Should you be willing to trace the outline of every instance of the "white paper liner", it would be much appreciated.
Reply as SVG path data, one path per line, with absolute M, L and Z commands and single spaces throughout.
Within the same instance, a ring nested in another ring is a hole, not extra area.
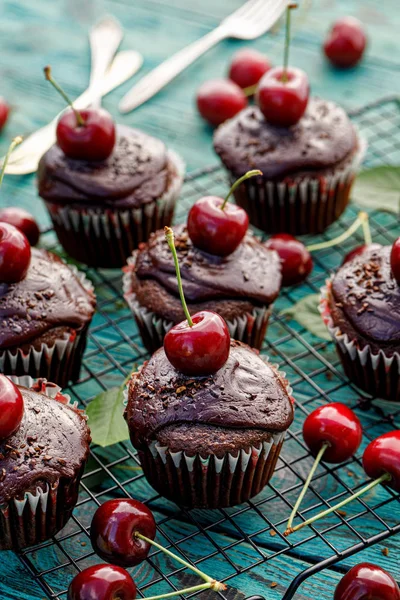
M 378 395 L 389 400 L 400 401 L 400 354 L 396 352 L 391 356 L 387 356 L 383 350 L 375 354 L 369 345 L 360 348 L 356 340 L 350 339 L 347 333 L 342 333 L 339 327 L 334 325 L 329 305 L 329 292 L 332 282 L 332 278 L 326 280 L 326 285 L 321 289 L 319 311 L 332 339 L 337 346 L 344 367 L 350 378 L 353 373 L 357 385 L 371 394 Z M 347 362 L 346 358 L 353 362 L 354 373 Z

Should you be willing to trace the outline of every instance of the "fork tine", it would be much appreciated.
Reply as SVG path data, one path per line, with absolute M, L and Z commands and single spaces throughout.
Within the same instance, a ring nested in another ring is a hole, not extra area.
M 252 20 L 254 14 L 256 14 L 261 11 L 264 11 L 265 13 L 269 13 L 271 4 L 273 4 L 274 0 L 256 0 L 256 1 L 251 7 L 250 6 L 246 12 L 247 13 L 242 14 L 242 18 L 245 20 Z
M 254 26 L 256 31 L 263 31 L 267 27 L 272 24 L 276 22 L 285 9 L 287 4 L 281 0 L 276 0 L 272 7 L 271 5 L 269 11 L 265 11 L 262 7 L 258 6 L 254 9 L 248 19 Z
M 253 7 L 261 2 L 265 2 L 266 0 L 247 0 L 244 4 L 235 11 L 228 16 L 227 19 L 234 18 L 245 17 L 246 15 Z M 268 0 L 267 0 L 268 3 L 270 1 Z

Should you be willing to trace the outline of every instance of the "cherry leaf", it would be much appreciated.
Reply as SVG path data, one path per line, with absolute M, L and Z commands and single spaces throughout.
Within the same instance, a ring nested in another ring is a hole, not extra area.
M 114 387 L 102 392 L 89 403 L 86 409 L 86 413 L 88 417 L 88 424 L 91 430 L 92 442 L 102 447 L 109 446 L 129 439 L 129 431 L 125 420 L 123 416 L 124 410 L 124 399 L 123 392 L 126 386 L 126 380 L 121 387 Z
M 355 181 L 351 194 L 352 200 L 360 206 L 364 208 L 375 210 L 381 210 L 398 214 L 400 207 L 400 166 L 378 166 L 360 172 Z
M 295 320 L 308 331 L 319 338 L 326 340 L 332 340 L 326 326 L 323 321 L 318 309 L 319 301 L 319 294 L 311 294 L 304 297 L 289 308 L 283 310 L 280 314 Z

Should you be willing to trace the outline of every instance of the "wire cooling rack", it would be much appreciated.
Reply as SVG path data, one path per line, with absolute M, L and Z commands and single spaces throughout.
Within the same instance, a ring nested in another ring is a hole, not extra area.
M 372 399 L 357 390 L 344 375 L 332 343 L 316 337 L 281 313 L 305 295 L 318 292 L 330 272 L 340 264 L 345 253 L 362 240 L 361 231 L 340 247 L 314 253 L 315 269 L 304 285 L 284 290 L 276 304 L 262 352 L 270 357 L 286 374 L 293 388 L 297 406 L 295 420 L 288 435 L 275 473 L 270 484 L 252 501 L 230 509 L 206 511 L 199 510 L 185 511 L 157 495 L 144 478 L 135 452 L 128 441 L 105 449 L 93 446 L 89 463 L 82 481 L 79 502 L 69 523 L 54 539 L 19 554 L 23 564 L 39 584 L 48 598 L 65 600 L 69 583 L 79 570 L 100 561 L 92 551 L 88 534 L 91 518 L 98 505 L 112 497 L 131 496 L 146 502 L 155 514 L 158 526 L 157 540 L 212 575 L 228 583 L 228 590 L 219 596 L 230 600 L 252 594 L 261 589 L 268 598 L 290 600 L 302 583 L 306 597 L 319 595 L 307 578 L 328 567 L 344 572 L 352 563 L 347 560 L 357 552 L 384 540 L 400 530 L 399 495 L 381 487 L 369 495 L 350 504 L 346 512 L 336 513 L 288 538 L 283 536 L 286 521 L 312 462 L 301 435 L 302 424 L 306 415 L 324 402 L 339 400 L 356 409 L 364 428 L 364 444 L 355 458 L 340 466 L 320 465 L 304 502 L 300 518 L 304 519 L 360 487 L 365 480 L 360 458 L 365 445 L 377 435 L 400 426 L 400 406 Z M 87 274 L 95 284 L 98 298 L 98 310 L 91 328 L 80 380 L 67 391 L 83 406 L 99 392 L 120 383 L 136 365 L 147 357 L 135 324 L 121 296 L 121 276 L 119 272 L 88 269 Z M 400 164 L 400 108 L 396 99 L 386 99 L 353 113 L 353 119 L 369 143 L 367 165 Z M 156 551 L 151 553 L 146 562 L 132 570 L 140 596 L 160 594 L 192 585 L 197 581 L 190 572 Z M 220 168 L 215 167 L 188 175 L 177 212 L 177 221 L 181 221 L 192 203 L 203 194 L 223 195 L 226 190 L 226 180 Z M 399 234 L 398 215 L 372 212 L 371 227 L 374 241 L 388 244 Z M 322 236 L 308 238 L 307 243 L 331 238 L 346 230 L 356 216 L 356 209 L 352 207 Z M 54 233 L 49 231 L 42 237 L 46 246 L 58 250 Z

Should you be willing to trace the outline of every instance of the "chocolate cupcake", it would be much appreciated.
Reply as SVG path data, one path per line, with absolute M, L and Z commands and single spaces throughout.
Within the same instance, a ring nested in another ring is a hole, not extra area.
M 237 249 L 228 256 L 223 257 L 210 254 L 194 246 L 188 235 L 186 226 L 180 225 L 173 228 L 176 240 L 176 249 L 181 267 L 181 274 L 189 311 L 193 313 L 203 310 L 215 311 L 223 317 L 228 325 L 231 337 L 260 349 L 264 338 L 273 302 L 279 294 L 281 279 L 280 257 L 273 251 L 269 250 L 252 234 L 248 233 Z M 134 315 L 146 348 L 152 352 L 161 346 L 166 332 L 175 324 L 183 320 L 184 316 L 180 300 L 173 259 L 165 239 L 164 230 L 151 235 L 148 244 L 142 244 L 129 260 L 124 275 L 124 296 Z
M 43 380 L 35 382 L 29 377 L 13 378 L 22 395 L 24 404 L 24 412 L 20 426 L 14 434 L 0 442 L 0 550 L 18 550 L 45 541 L 63 528 L 70 517 L 77 500 L 79 483 L 89 453 L 90 433 L 83 413 L 69 404 L 69 397 L 61 394 L 59 387 Z
M 44 377 L 64 387 L 71 380 L 77 379 L 79 375 L 81 360 L 86 344 L 87 331 L 94 313 L 96 302 L 92 284 L 75 267 L 66 265 L 58 256 L 43 249 L 32 248 L 30 265 L 25 277 L 17 283 L 0 283 L 0 371 L 8 375 L 30 375 L 34 377 Z
M 113 152 L 106 160 L 100 161 L 72 159 L 65 155 L 58 145 L 54 145 L 40 160 L 38 172 L 38 184 L 39 194 L 44 200 L 60 242 L 68 254 L 77 260 L 92 266 L 109 268 L 122 267 L 132 252 L 141 242 L 146 241 L 151 232 L 171 223 L 175 205 L 183 180 L 184 167 L 180 158 L 166 147 L 162 141 L 152 137 L 139 130 L 117 125 L 117 138 Z
M 394 401 L 400 401 L 400 286 L 392 275 L 390 261 L 391 246 L 381 246 L 374 244 L 360 255 L 342 265 L 322 291 L 320 311 L 335 344 L 347 376 L 359 387 L 372 395 Z
M 231 340 L 230 354 L 226 364 L 214 374 L 203 377 L 184 376 L 170 364 L 162 347 L 157 351 L 139 372 L 133 374 L 128 387 L 126 417 L 133 446 L 137 449 L 144 473 L 150 483 L 159 493 L 178 504 L 188 507 L 220 508 L 242 503 L 260 492 L 272 476 L 285 434 L 293 419 L 293 407 L 290 389 L 282 374 L 245 344 Z
M 252 168 L 260 169 L 263 173 L 262 177 L 247 180 L 234 193 L 237 203 L 247 211 L 252 224 L 268 233 L 285 232 L 296 234 L 318 233 L 323 231 L 342 214 L 347 205 L 352 184 L 365 151 L 365 143 L 358 138 L 357 132 L 343 109 L 331 102 L 316 98 L 310 98 L 305 114 L 298 123 L 288 128 L 281 128 L 269 124 L 258 107 L 248 107 L 219 127 L 214 134 L 214 147 L 226 169 L 232 182 Z

